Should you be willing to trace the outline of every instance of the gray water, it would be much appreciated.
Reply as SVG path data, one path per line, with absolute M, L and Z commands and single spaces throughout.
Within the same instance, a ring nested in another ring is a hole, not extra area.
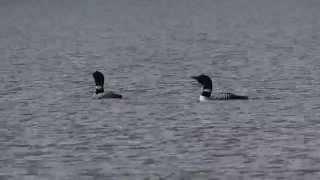
M 35 179 L 79 180 L 110 179 L 119 180 L 170 179 L 320 179 L 320 173 L 320 35 L 320 1 L 316 0 L 100 0 L 51 0 L 0 0 L 0 179 L 30 180 Z M 198 103 L 200 88 L 189 76 L 206 73 L 213 77 L 215 89 L 249 95 L 253 100 Z M 92 100 L 94 85 L 91 73 L 98 70 L 105 74 L 108 89 L 121 93 L 125 98 L 121 100 Z

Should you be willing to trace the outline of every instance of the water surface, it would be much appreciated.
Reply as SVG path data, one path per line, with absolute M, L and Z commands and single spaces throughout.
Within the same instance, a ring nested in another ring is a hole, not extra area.
M 320 179 L 320 127 L 319 122 L 320 96 L 320 73 L 319 69 L 320 47 L 320 2 L 313 0 L 300 1 L 296 0 L 231 0 L 227 1 L 215 0 L 194 1 L 190 0 L 119 0 L 38 1 L 1 0 L 0 5 L 0 127 L 0 179 L 131 179 Z M 213 77 L 215 89 L 250 95 L 254 100 L 198 103 L 200 89 L 189 76 L 205 73 Z M 95 100 L 91 98 L 94 86 L 91 73 L 98 69 L 105 74 L 107 88 L 123 94 L 125 98 L 121 100 Z

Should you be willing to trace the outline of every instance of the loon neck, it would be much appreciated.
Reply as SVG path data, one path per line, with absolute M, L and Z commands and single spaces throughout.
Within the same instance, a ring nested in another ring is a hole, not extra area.
M 96 91 L 95 92 L 96 94 L 100 94 L 104 92 L 104 88 L 101 86 L 96 86 Z
M 201 95 L 202 96 L 208 98 L 211 96 L 212 89 L 204 88 L 203 89 Z

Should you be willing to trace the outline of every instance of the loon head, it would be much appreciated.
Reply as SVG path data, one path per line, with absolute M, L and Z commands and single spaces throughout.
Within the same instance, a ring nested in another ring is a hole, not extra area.
M 104 76 L 101 72 L 97 71 L 95 71 L 92 75 L 94 79 L 96 87 L 96 91 L 95 92 L 96 94 L 103 93 L 104 91 Z
M 198 80 L 196 81 L 202 85 L 202 92 L 200 96 L 200 101 L 202 101 L 202 99 L 205 99 L 210 97 L 211 96 L 212 88 L 212 81 L 210 77 L 206 75 L 202 74 L 198 76 L 192 76 L 193 79 Z

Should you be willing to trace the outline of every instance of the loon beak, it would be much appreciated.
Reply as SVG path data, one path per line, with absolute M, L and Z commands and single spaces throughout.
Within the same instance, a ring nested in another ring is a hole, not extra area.
M 196 80 L 195 84 L 193 85 L 199 85 L 199 77 L 197 76 L 191 76 L 192 79 Z
M 191 76 L 192 79 L 198 80 L 198 76 Z

